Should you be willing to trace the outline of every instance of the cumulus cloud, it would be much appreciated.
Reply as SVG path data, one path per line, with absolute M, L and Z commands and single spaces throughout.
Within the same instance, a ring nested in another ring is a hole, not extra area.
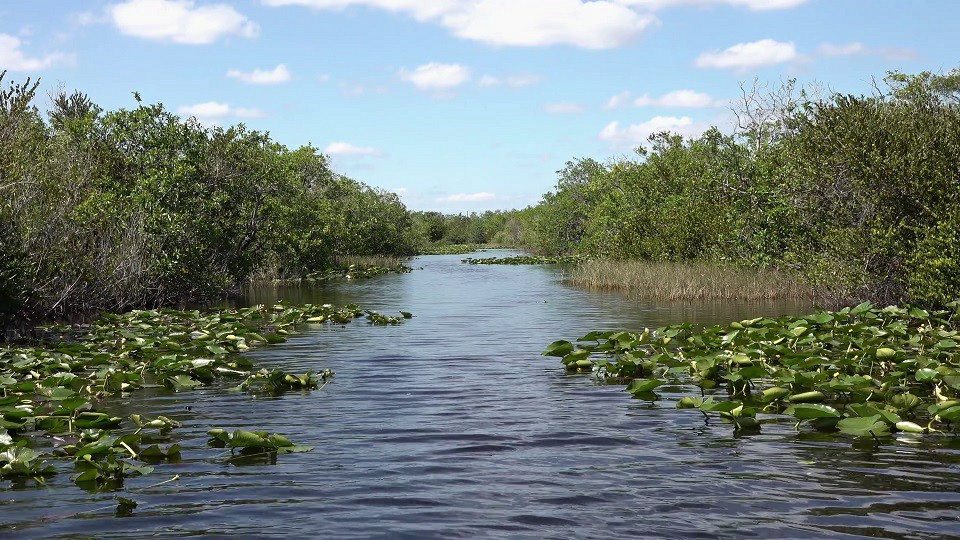
M 496 194 L 491 192 L 478 192 L 476 193 L 460 193 L 437 197 L 436 202 L 483 202 L 496 199 Z
M 580 114 L 586 111 L 584 106 L 580 104 L 571 102 L 558 102 L 554 103 L 548 103 L 544 105 L 544 111 L 551 114 Z
M 205 124 L 215 124 L 225 119 L 232 118 L 242 119 L 259 118 L 264 117 L 265 113 L 259 109 L 251 108 L 234 107 L 228 104 L 214 101 L 209 101 L 192 105 L 186 105 L 178 108 L 178 113 L 183 116 L 193 117 Z
M 730 69 L 741 71 L 795 61 L 801 59 L 793 42 L 780 42 L 770 39 L 764 39 L 754 42 L 739 43 L 721 51 L 715 51 L 703 53 L 696 59 L 695 66 L 705 68 Z
M 818 51 L 821 55 L 834 57 L 841 56 L 848 56 L 864 54 L 868 51 L 864 44 L 857 42 L 851 42 L 853 43 L 841 44 L 836 44 L 824 43 L 818 47 Z
M 657 116 L 649 120 L 638 124 L 633 124 L 621 127 L 618 121 L 611 122 L 602 129 L 599 135 L 600 140 L 617 144 L 642 145 L 646 143 L 650 136 L 662 132 L 675 133 L 687 137 L 697 137 L 705 131 L 705 126 L 695 122 L 689 117 Z
M 916 52 L 910 49 L 896 48 L 873 48 L 859 42 L 852 42 L 844 44 L 836 44 L 824 43 L 819 46 L 817 50 L 821 56 L 832 57 L 862 56 L 869 55 L 879 56 L 889 61 L 906 60 L 912 60 L 917 58 Z
M 501 81 L 496 77 L 489 75 L 485 75 L 481 77 L 478 83 L 479 86 L 484 87 L 491 87 L 500 85 Z
M 721 100 L 717 100 L 708 94 L 686 89 L 682 89 L 669 92 L 659 97 L 651 97 L 648 93 L 636 98 L 629 92 L 623 92 L 610 97 L 602 108 L 606 110 L 621 109 L 631 107 L 696 108 L 710 108 L 723 106 L 727 104 Z
M 353 6 L 364 6 L 406 14 L 420 21 L 427 21 L 439 24 L 458 37 L 495 45 L 524 46 L 570 45 L 590 49 L 606 49 L 621 46 L 631 42 L 645 30 L 657 22 L 656 17 L 645 11 L 639 11 L 617 0 L 263 0 L 269 6 L 299 5 L 320 9 L 341 9 Z
M 646 94 L 637 98 L 633 103 L 637 107 L 646 107 L 653 106 L 673 108 L 706 108 L 717 107 L 725 104 L 721 101 L 717 100 L 708 94 L 689 90 L 683 89 L 670 92 L 658 98 L 653 98 Z
M 355 156 L 376 155 L 380 154 L 378 150 L 372 147 L 357 146 L 346 142 L 332 142 L 324 148 L 323 152 L 332 156 Z
M 652 10 L 656 10 L 684 6 L 700 6 L 727 5 L 737 7 L 743 7 L 753 11 L 787 9 L 797 7 L 808 2 L 810 0 L 619 0 L 621 3 L 634 6 L 640 6 Z
M 123 34 L 148 39 L 195 45 L 211 43 L 226 36 L 235 35 L 248 38 L 255 37 L 259 31 L 258 25 L 227 4 L 196 5 L 193 0 L 129 0 L 107 7 L 111 21 Z
M 262 85 L 277 84 L 288 82 L 292 79 L 291 74 L 285 64 L 280 64 L 271 70 L 267 70 L 255 69 L 249 72 L 246 72 L 235 69 L 231 69 L 227 71 L 227 77 L 234 78 L 248 84 L 258 84 Z
M 630 105 L 632 98 L 632 96 L 630 92 L 625 91 L 613 96 L 606 101 L 603 107 L 604 110 L 610 110 L 624 108 Z
M 354 6 L 364 6 L 408 14 L 419 20 L 430 20 L 444 15 L 458 8 L 464 0 L 263 0 L 263 3 L 269 6 L 287 6 L 296 5 L 309 7 L 317 9 L 342 9 Z
M 467 82 L 471 78 L 469 69 L 458 64 L 447 64 L 433 62 L 419 66 L 412 71 L 403 68 L 398 71 L 401 79 L 412 84 L 418 89 L 431 91 L 450 90 Z
M 502 79 L 491 75 L 485 75 L 478 81 L 478 85 L 482 87 L 491 87 L 503 85 L 512 88 L 521 88 L 534 85 L 541 81 L 543 77 L 533 74 L 514 74 L 506 76 Z
M 0 34 L 0 70 L 21 71 L 37 71 L 49 68 L 55 65 L 69 60 L 70 56 L 59 52 L 37 57 L 28 56 L 22 49 L 23 42 L 16 37 L 6 34 Z

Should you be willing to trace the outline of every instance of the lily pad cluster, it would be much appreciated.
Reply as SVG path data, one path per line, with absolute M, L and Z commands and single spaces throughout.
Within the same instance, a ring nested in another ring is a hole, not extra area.
M 960 432 L 960 302 L 954 302 L 937 311 L 913 306 L 876 308 L 869 303 L 800 317 L 757 318 L 699 330 L 690 323 L 637 332 L 590 332 L 575 343 L 554 341 L 543 354 L 560 358 L 568 372 L 592 372 L 609 382 L 627 383 L 626 390 L 638 398 L 656 400 L 658 387 L 698 388 L 698 394 L 678 399 L 677 408 L 697 409 L 705 415 L 717 414 L 733 425 L 735 430 L 759 430 L 762 423 L 792 417 L 798 429 L 807 424 L 813 429 L 878 439 L 896 433 Z
M 449 245 L 432 246 L 420 249 L 417 254 L 420 255 L 462 255 L 486 250 L 487 245 L 483 244 L 453 244 Z
M 391 273 L 411 273 L 413 269 L 401 263 L 392 266 L 372 265 L 368 266 L 364 265 L 351 264 L 347 268 L 331 269 L 321 272 L 310 273 L 302 278 L 287 281 L 307 282 L 311 283 L 344 279 L 364 279 L 386 274 Z
M 47 327 L 42 341 L 28 345 L 9 345 L 0 349 L 0 478 L 40 481 L 59 470 L 50 461 L 72 462 L 77 472 L 74 478 L 79 485 L 96 489 L 120 487 L 124 478 L 149 473 L 153 463 L 179 459 L 180 448 L 170 438 L 171 430 L 180 426 L 178 421 L 161 416 L 151 420 L 135 413 L 126 419 L 111 415 L 104 405 L 110 397 L 147 387 L 165 387 L 174 391 L 188 390 L 222 378 L 238 380 L 236 389 L 253 394 L 271 394 L 314 389 L 334 375 L 330 370 L 299 375 L 277 370 L 255 370 L 253 362 L 239 353 L 263 345 L 282 343 L 303 324 L 345 323 L 365 315 L 372 324 L 396 324 L 413 315 L 403 312 L 401 317 L 390 317 L 355 306 L 316 305 L 292 306 L 282 304 L 208 312 L 165 310 L 134 311 L 120 315 L 107 314 L 91 325 Z M 294 446 L 275 434 L 270 440 L 285 448 Z
M 514 257 L 506 257 L 500 258 L 496 257 L 484 258 L 466 258 L 460 261 L 467 264 L 480 265 L 490 265 L 494 264 L 507 265 L 526 265 L 549 264 L 574 264 L 583 262 L 583 258 L 576 256 L 554 256 L 550 257 L 544 256 L 516 256 Z

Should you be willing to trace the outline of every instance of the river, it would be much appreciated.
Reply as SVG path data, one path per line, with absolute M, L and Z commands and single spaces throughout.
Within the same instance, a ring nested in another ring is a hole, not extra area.
M 416 317 L 397 327 L 373 327 L 363 322 L 307 329 L 287 343 L 248 353 L 259 364 L 299 372 L 331 368 L 337 376 L 321 391 L 260 399 L 229 390 L 226 383 L 180 393 L 146 389 L 115 402 L 116 413 L 166 414 L 185 423 L 174 433 L 184 448 L 182 462 L 158 466 L 152 475 L 126 480 L 127 495 L 140 504 L 131 517 L 114 518 L 114 493 L 87 494 L 60 474 L 45 488 L 17 489 L 0 482 L 0 537 L 142 537 L 155 535 L 274 536 L 333 538 L 420 538 L 813 537 L 870 536 L 904 538 L 960 536 L 960 452 L 946 445 L 907 444 L 892 438 L 882 446 L 855 444 L 849 439 L 793 431 L 791 421 L 764 426 L 762 433 L 735 437 L 730 426 L 673 407 L 678 395 L 666 393 L 657 404 L 634 399 L 619 386 L 604 386 L 588 375 L 566 376 L 557 359 L 538 355 L 554 339 L 574 339 L 594 329 L 640 329 L 688 320 L 707 324 L 809 309 L 799 305 L 730 303 L 651 305 L 613 293 L 590 292 L 564 285 L 560 267 L 463 265 L 458 255 L 414 258 L 414 273 L 308 287 L 264 287 L 249 292 L 246 302 L 354 303 L 389 314 L 410 310 Z M 281 433 L 299 444 L 316 446 L 312 453 L 280 455 L 275 464 L 229 465 L 222 450 L 206 447 L 207 429 L 260 429 Z M 176 475 L 179 480 L 151 487 Z

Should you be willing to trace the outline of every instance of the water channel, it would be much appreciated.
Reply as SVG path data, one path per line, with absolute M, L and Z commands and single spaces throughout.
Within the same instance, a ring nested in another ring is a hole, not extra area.
M 114 493 L 86 494 L 60 474 L 45 488 L 19 489 L 0 483 L 0 537 L 141 537 L 159 535 L 210 535 L 226 537 L 407 538 L 828 537 L 863 536 L 906 538 L 960 536 L 960 452 L 949 445 L 908 444 L 892 438 L 881 446 L 853 444 L 851 439 L 795 432 L 791 422 L 766 425 L 760 434 L 736 437 L 728 425 L 707 422 L 695 411 L 674 409 L 676 396 L 666 393 L 657 404 L 633 399 L 619 386 L 604 386 L 588 375 L 566 376 L 557 360 L 538 355 L 555 339 L 573 340 L 591 330 L 638 329 L 685 321 L 710 324 L 763 315 L 805 312 L 808 305 L 735 303 L 652 305 L 617 294 L 585 291 L 562 284 L 562 268 L 546 266 L 476 266 L 460 264 L 461 256 L 432 256 L 413 259 L 414 273 L 308 287 L 265 287 L 251 291 L 245 302 L 354 303 L 389 314 L 408 309 L 416 317 L 397 327 L 372 327 L 363 322 L 307 329 L 288 343 L 248 353 L 258 363 L 296 372 L 332 368 L 337 376 L 321 391 L 263 399 L 229 391 L 227 383 L 180 393 L 148 389 L 117 401 L 115 410 L 167 415 L 185 422 L 175 433 L 184 449 L 181 463 L 158 466 L 153 475 L 127 480 L 127 494 L 140 504 L 131 517 L 114 518 Z M 275 464 L 230 465 L 220 450 L 205 446 L 207 429 L 266 429 L 315 448 L 311 453 L 280 455 Z M 148 487 L 175 475 L 179 481 Z

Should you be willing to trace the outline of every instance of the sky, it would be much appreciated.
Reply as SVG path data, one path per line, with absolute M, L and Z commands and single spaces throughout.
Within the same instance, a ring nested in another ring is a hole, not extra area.
M 731 102 L 741 94 L 741 84 L 776 87 L 788 79 L 842 93 L 867 93 L 888 72 L 947 71 L 960 65 L 960 0 L 87 0 L 0 0 L 0 70 L 9 70 L 4 83 L 40 77 L 42 110 L 56 88 L 84 91 L 103 109 L 135 108 L 134 92 L 185 117 L 194 116 L 205 125 L 245 124 L 292 148 L 310 144 L 329 155 L 336 171 L 374 186 L 398 193 L 409 208 L 453 213 L 526 207 L 555 186 L 557 173 L 569 160 L 587 157 L 605 161 L 631 155 L 654 132 L 667 130 L 694 137 L 712 125 L 732 131 Z

